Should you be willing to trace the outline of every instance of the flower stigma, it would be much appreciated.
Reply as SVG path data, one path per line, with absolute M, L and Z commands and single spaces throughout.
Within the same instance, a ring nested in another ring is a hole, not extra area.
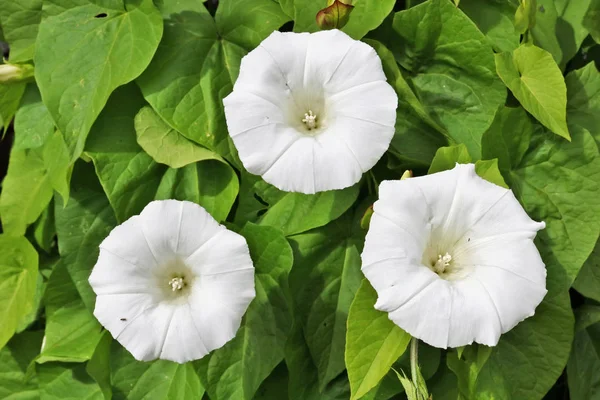
M 171 289 L 173 292 L 180 291 L 184 288 L 185 284 L 184 279 L 181 277 L 173 277 L 169 282 L 170 287 L 171 285 Z
M 316 123 L 317 116 L 313 114 L 312 110 L 308 110 L 308 111 L 309 112 L 304 114 L 304 119 L 302 119 L 303 124 L 304 123 L 308 130 L 313 130 L 313 129 L 317 128 L 317 121 Z
M 452 261 L 452 256 L 447 252 L 442 256 L 440 253 L 437 260 L 433 266 L 434 272 L 438 273 L 436 274 L 444 273 L 446 269 L 450 266 L 450 262 Z

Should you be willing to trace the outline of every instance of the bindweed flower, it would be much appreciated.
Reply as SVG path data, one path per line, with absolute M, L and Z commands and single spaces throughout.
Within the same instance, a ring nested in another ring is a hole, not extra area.
M 363 173 L 372 168 L 388 148 L 394 133 L 397 102 L 396 93 L 386 81 L 381 62 L 374 49 L 362 42 L 354 40 L 339 30 L 312 33 L 286 33 L 274 32 L 242 60 L 239 76 L 230 95 L 224 99 L 225 113 L 229 132 L 245 168 L 281 190 L 311 194 L 322 191 L 346 188 L 359 181 Z
M 388 313 L 391 320 L 413 336 L 433 346 L 442 348 L 463 346 L 476 342 L 490 346 L 496 345 L 501 334 L 510 330 L 524 319 L 531 316 L 546 294 L 545 282 L 546 272 L 544 264 L 533 241 L 537 232 L 545 227 L 544 222 L 536 222 L 529 218 L 511 191 L 488 182 L 476 175 L 473 164 L 458 165 L 452 170 L 422 177 L 382 182 L 362 254 L 362 271 L 379 295 L 374 308 Z
M 213 350 L 221 347 L 235 336 L 247 307 L 255 296 L 254 269 L 245 238 L 219 225 L 200 205 L 183 201 L 167 200 L 150 202 L 138 216 L 134 216 L 115 228 L 101 244 L 99 258 L 88 280 L 97 296 L 94 314 L 99 321 L 136 359 L 146 361 L 158 358 L 182 363 L 201 358 Z

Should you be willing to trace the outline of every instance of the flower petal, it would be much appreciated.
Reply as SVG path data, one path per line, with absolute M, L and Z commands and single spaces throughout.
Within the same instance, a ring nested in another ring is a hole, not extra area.
M 138 361 L 150 361 L 159 358 L 162 353 L 163 346 L 173 320 L 176 308 L 171 304 L 160 302 L 146 309 L 136 316 L 124 323 L 125 327 L 116 335 L 112 332 L 116 340 L 123 345 Z
M 374 49 L 365 43 L 353 39 L 342 31 L 335 30 L 317 32 L 311 35 L 307 53 L 306 74 L 311 79 L 323 85 L 328 93 L 338 93 L 352 87 L 375 81 L 386 81 L 381 61 Z
M 291 90 L 288 84 L 287 78 L 277 61 L 266 48 L 260 46 L 243 57 L 241 62 L 239 75 L 234 85 L 234 92 L 248 93 L 264 99 L 273 104 L 280 104 L 291 97 Z
M 95 292 L 98 296 L 106 294 L 136 294 L 140 293 L 154 295 L 158 292 L 155 290 L 156 282 L 156 277 L 153 270 L 136 265 L 112 253 L 106 249 L 101 249 L 98 260 L 89 278 L 89 282 Z
M 316 192 L 331 190 L 343 189 L 353 185 L 360 180 L 363 172 L 360 162 L 354 153 L 343 138 L 328 131 L 314 138 L 313 153 L 314 160 L 313 171 Z
M 298 140 L 305 139 L 298 131 L 284 124 L 276 123 L 269 123 L 269 124 L 251 128 L 232 137 L 234 143 L 245 168 L 251 173 L 259 175 L 264 175 Z
M 297 140 L 264 172 L 262 176 L 265 181 L 284 191 L 297 192 L 308 194 L 313 194 L 316 192 L 315 177 L 314 147 L 316 143 L 312 137 L 305 136 Z
M 412 336 L 420 339 L 432 346 L 446 349 L 448 342 L 449 328 L 451 308 L 451 292 L 449 283 L 441 279 L 436 279 L 397 309 L 389 313 L 389 318 Z
M 306 54 L 309 41 L 311 35 L 307 33 L 303 33 L 281 32 L 275 31 L 258 46 L 267 52 L 272 58 L 282 74 L 289 88 L 293 91 L 298 88 L 302 88 L 304 84 L 306 58 Z
M 471 344 L 473 341 L 490 346 L 495 346 L 498 342 L 502 329 L 495 305 L 489 297 L 486 290 L 478 280 L 473 278 L 468 278 L 451 282 L 451 312 L 449 333 L 447 347 L 458 347 Z
M 127 294 L 103 294 L 97 296 L 94 312 L 94 315 L 98 320 L 112 335 L 115 338 L 119 337 L 120 333 L 134 320 L 148 310 L 156 306 L 159 299 L 150 294 L 142 293 L 131 293 Z M 126 347 L 124 343 L 120 342 Z
M 544 286 L 540 286 L 510 272 L 499 268 L 476 268 L 471 276 L 479 280 L 486 290 L 495 306 L 502 325 L 502 333 L 507 332 L 523 320 L 534 315 L 535 308 L 541 303 L 547 292 Z
M 458 247 L 455 253 L 456 261 L 468 268 L 484 269 L 489 268 L 498 268 L 521 278 L 534 286 L 545 288 L 546 278 L 546 271 L 545 266 L 537 249 L 533 242 L 535 233 L 525 231 L 481 239 L 474 239 Z
M 112 230 L 109 235 L 100 245 L 100 250 L 104 249 L 132 264 L 148 269 L 155 269 L 158 264 L 157 259 L 141 227 L 142 223 L 140 216 L 134 216 Z
M 429 221 L 430 217 L 428 208 L 423 206 L 424 201 L 421 192 L 413 189 L 403 181 L 383 181 L 379 188 L 379 200 L 374 203 L 374 213 L 371 219 L 369 230 L 366 236 L 364 249 L 361 255 L 363 266 L 382 260 L 399 258 L 419 264 L 422 258 L 424 249 L 428 239 L 430 231 Z M 415 208 L 417 204 L 422 206 Z
M 249 270 L 252 275 L 254 270 L 247 243 L 244 237 L 234 232 L 224 229 L 207 241 L 201 246 L 185 260 L 185 264 L 189 266 L 194 274 L 201 277 L 212 275 L 224 274 L 229 272 L 241 270 Z
M 172 318 L 163 343 L 159 358 L 173 361 L 179 363 L 183 363 L 201 358 L 208 354 L 211 350 L 207 349 L 204 343 L 204 338 L 201 333 L 201 330 L 196 326 L 195 321 L 194 313 L 188 304 L 174 308 Z
M 250 268 L 228 272 L 200 277 L 200 284 L 194 286 L 190 301 L 193 317 L 204 344 L 209 351 L 219 348 L 233 338 L 240 326 L 242 317 L 246 311 L 249 304 L 255 296 L 254 281 L 254 271 Z
M 338 146 L 344 146 L 349 149 L 360 167 L 362 172 L 367 172 L 378 162 L 389 147 L 390 143 L 396 128 L 383 126 L 381 124 L 343 116 L 339 116 L 330 127 L 330 131 L 338 140 Z
M 227 120 L 228 130 L 235 144 L 235 139 L 247 132 L 255 130 L 260 133 L 259 128 L 264 128 L 271 125 L 282 124 L 287 125 L 287 117 L 280 105 L 272 102 L 265 98 L 246 91 L 234 91 L 223 100 L 225 108 L 225 113 Z

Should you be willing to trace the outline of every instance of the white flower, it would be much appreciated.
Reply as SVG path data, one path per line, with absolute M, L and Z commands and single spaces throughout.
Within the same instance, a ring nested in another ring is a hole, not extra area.
M 136 359 L 146 361 L 160 358 L 181 363 L 201 358 L 213 350 L 221 347 L 235 336 L 247 307 L 255 295 L 253 264 L 244 238 L 220 225 L 199 205 L 183 201 L 168 200 L 150 202 L 142 212 L 116 227 L 100 245 L 100 255 L 88 281 L 97 295 L 94 314 L 100 322 Z
M 244 166 L 249 172 L 258 175 L 281 190 L 311 194 L 322 191 L 345 188 L 359 181 L 363 173 L 371 169 L 387 150 L 394 133 L 397 102 L 396 93 L 386 81 L 381 62 L 374 49 L 364 43 L 354 40 L 339 30 L 312 33 L 286 33 L 274 32 L 242 60 L 239 77 L 235 83 L 233 92 L 224 101 L 228 129 Z
M 473 164 L 457 166 L 452 170 L 427 176 L 399 181 L 385 181 L 381 184 L 362 255 L 362 271 L 379 295 L 375 308 L 388 313 L 391 320 L 413 336 L 435 347 L 457 347 L 476 342 L 490 346 L 496 345 L 501 334 L 510 330 L 524 319 L 532 315 L 546 293 L 545 282 L 546 272 L 544 264 L 533 242 L 537 232 L 546 225 L 530 219 L 511 191 L 488 182 L 476 175 Z

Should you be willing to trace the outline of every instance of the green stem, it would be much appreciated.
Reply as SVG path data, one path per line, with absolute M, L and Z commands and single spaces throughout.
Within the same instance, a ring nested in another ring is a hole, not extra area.
M 411 377 L 415 388 L 419 388 L 417 376 L 418 360 L 418 339 L 413 337 L 411 340 L 410 349 L 410 355 Z

